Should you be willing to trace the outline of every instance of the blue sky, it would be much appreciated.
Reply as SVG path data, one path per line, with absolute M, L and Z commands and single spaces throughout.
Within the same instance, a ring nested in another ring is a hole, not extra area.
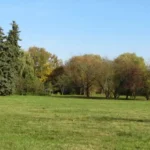
M 0 26 L 2 26 L 6 34 L 10 28 L 10 24 L 12 20 L 15 20 L 19 25 L 21 32 L 20 37 L 23 39 L 20 43 L 23 49 L 27 50 L 29 46 L 34 46 L 43 47 L 52 53 L 56 54 L 60 59 L 66 60 L 74 55 L 79 55 L 87 53 L 91 53 L 98 54 L 105 57 L 106 56 L 111 59 L 115 58 L 120 54 L 126 52 L 136 52 L 138 56 L 143 56 L 146 60 L 150 59 L 150 0 L 0 0 Z

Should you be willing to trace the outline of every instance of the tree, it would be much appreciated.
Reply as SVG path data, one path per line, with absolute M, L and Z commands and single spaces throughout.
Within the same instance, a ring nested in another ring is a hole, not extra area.
M 8 49 L 6 45 L 6 41 L 5 43 L 6 38 L 3 32 L 3 30 L 0 26 L 0 95 L 7 95 L 11 93 L 11 85 L 10 80 L 7 80 L 10 78 L 10 74 L 9 69 L 10 69 L 9 64 L 9 59 L 7 53 L 6 53 Z
M 61 63 L 61 61 L 56 57 L 58 56 L 53 55 L 45 50 L 44 48 L 32 47 L 30 47 L 28 51 L 32 58 L 34 62 L 34 72 L 35 74 L 43 83 L 46 82 L 46 81 L 48 77 L 52 72 L 54 69 L 58 67 Z
M 14 30 L 14 26 L 15 22 L 13 22 L 12 26 L 12 30 L 11 29 L 8 35 L 9 36 L 5 36 L 3 32 L 2 28 L 0 28 L 0 61 L 0 95 L 7 95 L 12 94 L 15 90 L 15 80 L 17 76 L 16 73 L 17 61 L 18 55 L 16 55 L 16 53 L 17 49 L 15 44 L 12 42 L 11 44 L 11 40 L 15 39 L 16 34 L 13 32 Z
M 54 93 L 59 92 L 63 95 L 63 94 L 68 93 L 68 89 L 70 89 L 71 80 L 69 78 L 65 71 L 65 69 L 66 71 L 65 66 L 60 66 L 53 70 L 49 77 L 47 81 L 49 84 L 49 82 L 51 83 L 53 87 L 53 91 Z
M 0 44 L 4 43 L 5 36 L 2 28 L 0 26 Z
M 36 78 L 37 78 L 34 74 L 34 65 L 33 60 L 29 54 L 30 53 L 22 51 L 22 54 L 19 60 L 19 73 L 17 81 L 17 92 L 20 94 L 24 94 L 31 93 L 33 89 L 33 83 L 35 79 Z
M 150 66 L 148 65 L 147 64 L 147 69 L 144 75 L 144 82 L 143 80 L 144 84 L 140 92 L 141 95 L 145 96 L 145 97 L 148 101 L 150 97 Z
M 19 60 L 18 62 L 20 55 L 20 46 L 18 45 L 19 37 L 19 32 L 20 34 L 19 28 L 15 21 L 13 21 L 11 25 L 12 25 L 12 29 L 9 31 L 8 36 L 5 36 L 3 32 L 2 28 L 0 28 L 0 64 L 0 95 L 7 95 L 11 94 L 15 91 L 16 87 L 16 81 L 18 74 Z
M 115 86 L 115 94 L 120 94 L 120 92 L 124 92 L 126 94 L 126 98 L 127 100 L 129 96 L 134 96 L 135 99 L 137 91 L 143 87 L 143 79 L 146 68 L 146 66 L 143 58 L 141 57 L 136 56 L 136 54 L 132 53 L 126 53 L 121 55 L 114 60 L 114 68 L 115 76 L 114 80 Z
M 75 56 L 70 59 L 66 64 L 66 68 L 67 68 L 68 75 L 72 80 L 72 81 L 80 87 L 80 90 L 83 90 L 86 96 L 89 98 L 92 87 L 93 86 L 96 79 L 96 75 L 97 69 L 99 66 L 101 61 L 101 57 L 98 55 L 84 55 L 82 56 Z
M 18 72 L 19 61 L 18 60 L 21 55 L 21 47 L 19 45 L 19 41 L 21 40 L 19 36 L 20 34 L 19 27 L 14 20 L 11 25 L 12 25 L 12 28 L 9 32 L 7 38 L 7 43 L 9 47 L 9 55 L 11 58 L 12 63 L 14 70 Z
M 20 47 L 18 43 L 20 39 L 19 36 L 19 32 L 20 34 L 19 28 L 15 21 L 13 21 L 11 25 L 12 25 L 12 29 L 10 30 L 6 39 L 7 50 L 6 53 L 8 54 L 6 54 L 9 58 L 9 78 L 7 78 L 8 81 L 11 85 L 11 92 L 9 93 L 13 93 L 15 91 L 16 87 L 17 78 L 19 69 L 18 66 L 19 68 L 19 58 L 21 54 Z
M 109 60 L 106 58 L 102 59 L 102 60 L 98 68 L 97 67 L 97 72 L 96 81 L 98 85 L 98 86 L 104 93 L 107 99 L 111 97 L 114 91 L 114 86 L 113 79 L 114 73 L 113 66 L 113 62 Z
M 19 32 L 19 27 L 14 20 L 11 25 L 12 25 L 12 29 L 9 31 L 8 35 L 7 40 L 11 46 L 15 48 L 15 52 L 13 52 L 17 55 L 21 54 L 20 53 L 20 47 L 18 43 L 21 39 L 19 38 L 20 30 Z

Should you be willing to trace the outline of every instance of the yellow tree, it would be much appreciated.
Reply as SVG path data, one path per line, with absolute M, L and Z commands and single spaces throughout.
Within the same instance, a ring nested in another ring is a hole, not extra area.
M 34 63 L 34 72 L 37 77 L 42 81 L 40 82 L 45 82 L 53 70 L 54 69 L 59 66 L 60 66 L 61 62 L 57 57 L 58 56 L 54 55 L 47 51 L 43 48 L 34 47 L 30 47 L 28 51 L 30 55 L 33 59 Z

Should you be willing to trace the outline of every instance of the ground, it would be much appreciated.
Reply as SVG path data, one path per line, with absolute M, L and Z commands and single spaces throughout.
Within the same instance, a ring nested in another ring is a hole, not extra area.
M 11 96 L 7 97 L 0 97 L 0 150 L 150 150 L 150 102 L 141 100 L 136 101 L 116 100 L 105 100 L 76 98 L 67 97 L 35 96 Z

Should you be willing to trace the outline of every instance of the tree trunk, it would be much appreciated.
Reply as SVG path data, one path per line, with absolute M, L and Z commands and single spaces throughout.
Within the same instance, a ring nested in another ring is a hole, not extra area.
M 128 100 L 129 94 L 129 90 L 127 90 L 126 95 L 126 100 Z
M 90 97 L 90 93 L 88 85 L 86 88 L 86 95 L 88 99 Z
M 117 95 L 115 93 L 114 95 L 114 99 L 117 99 Z
M 134 92 L 136 91 L 132 92 L 132 96 L 135 101 L 136 97 L 136 92 Z
M 86 86 L 84 84 L 83 91 L 85 97 L 87 94 L 86 90 Z
M 106 91 L 105 93 L 106 99 L 109 99 L 110 98 L 110 94 L 109 91 Z
M 59 88 L 61 89 L 61 95 L 64 95 L 64 87 Z
M 150 94 L 146 93 L 146 99 L 149 100 L 149 95 Z
M 115 90 L 114 95 L 114 99 L 117 99 L 118 98 L 118 94 L 117 90 Z
M 80 94 L 81 96 L 83 92 L 81 91 L 83 91 L 81 86 L 80 88 Z

